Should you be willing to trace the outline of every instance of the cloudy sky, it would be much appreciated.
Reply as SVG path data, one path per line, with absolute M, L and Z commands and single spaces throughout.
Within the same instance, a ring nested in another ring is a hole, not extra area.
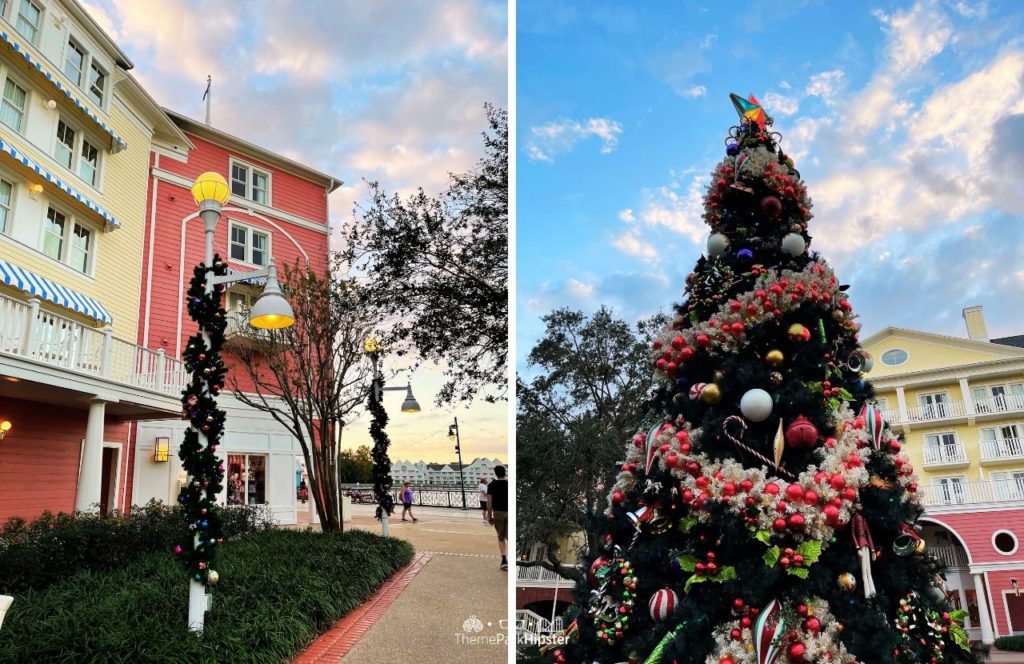
M 346 184 L 330 198 L 332 224 L 338 229 L 351 217 L 352 205 L 366 195 L 363 179 L 380 181 L 388 191 L 410 191 L 421 185 L 429 192 L 443 191 L 449 173 L 469 169 L 481 155 L 481 133 L 487 125 L 483 105 L 488 101 L 507 108 L 507 7 L 504 2 L 455 0 L 432 2 L 309 0 L 298 3 L 269 0 L 83 0 L 83 4 L 136 64 L 133 73 L 160 104 L 202 120 L 207 74 L 213 77 L 212 125 L 342 179 Z M 413 389 L 424 410 L 417 416 L 398 413 L 401 393 L 388 394 L 393 459 L 452 460 L 454 456 L 445 434 L 453 414 L 460 418 L 464 456 L 507 457 L 506 406 L 476 405 L 467 410 L 440 411 L 430 404 L 441 381 L 437 367 L 418 370 L 412 377 Z M 346 447 L 370 442 L 365 420 L 346 432 Z
M 517 356 L 521 361 L 543 329 L 539 317 L 559 305 L 591 310 L 606 302 L 628 320 L 668 309 L 681 298 L 685 278 L 703 249 L 708 232 L 699 216 L 709 171 L 723 157 L 726 131 L 738 121 L 727 95 L 754 93 L 774 117 L 786 151 L 794 156 L 814 202 L 813 247 L 824 253 L 850 291 L 866 335 L 892 325 L 966 337 L 961 308 L 983 304 L 991 337 L 1024 334 L 1024 184 L 1024 5 L 1014 1 L 941 0 L 857 2 L 665 2 L 634 5 L 519 0 L 517 22 L 518 114 Z

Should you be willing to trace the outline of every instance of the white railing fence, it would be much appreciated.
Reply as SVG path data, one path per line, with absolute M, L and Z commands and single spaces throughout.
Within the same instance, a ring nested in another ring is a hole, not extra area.
M 553 620 L 549 620 L 527 609 L 521 609 L 516 611 L 516 625 L 517 633 L 524 633 L 536 636 L 541 636 L 561 633 L 564 629 L 563 620 L 561 616 L 556 616 Z
M 966 553 L 962 547 L 958 546 L 944 546 L 928 546 L 927 551 L 941 562 L 945 566 L 951 568 L 960 568 L 967 567 L 968 563 Z
M 945 419 L 945 418 L 966 416 L 967 412 L 965 405 L 962 401 L 951 401 L 951 402 L 909 407 L 907 409 L 908 420 L 912 422 L 935 420 Z
M 998 440 L 980 440 L 982 460 L 1012 459 L 1024 459 L 1024 439 L 1018 438 L 1006 438 Z
M 979 414 L 1024 410 L 1024 395 L 1005 394 L 984 399 L 980 399 L 975 402 L 975 410 Z
M 187 374 L 181 361 L 166 357 L 162 349 L 153 351 L 114 337 L 110 329 L 99 330 L 51 312 L 40 309 L 38 299 L 25 303 L 0 294 L 0 352 L 23 357 L 52 366 L 170 395 L 178 395 L 185 385 Z
M 962 444 L 958 443 L 953 445 L 947 445 L 945 444 L 926 446 L 924 450 L 924 462 L 926 466 L 931 465 L 940 465 L 958 463 L 966 463 L 968 460 L 965 448 Z
M 926 506 L 936 506 L 1015 501 L 1024 500 L 1024 481 L 1016 479 L 967 482 L 958 482 L 936 485 L 927 485 L 919 487 L 922 504 Z

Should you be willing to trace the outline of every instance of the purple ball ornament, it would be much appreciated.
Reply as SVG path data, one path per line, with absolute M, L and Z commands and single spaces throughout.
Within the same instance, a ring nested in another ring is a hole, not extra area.
M 748 261 L 753 260 L 754 256 L 753 252 L 748 248 L 742 248 L 737 253 L 737 257 L 743 260 Z
M 733 142 L 726 145 L 726 151 L 728 156 L 735 156 L 739 151 L 739 147 L 737 143 Z

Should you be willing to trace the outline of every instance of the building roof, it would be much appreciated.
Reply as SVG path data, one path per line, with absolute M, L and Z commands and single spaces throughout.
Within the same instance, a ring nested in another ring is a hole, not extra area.
M 163 111 L 185 132 L 193 134 L 201 138 L 248 155 L 308 180 L 318 183 L 327 188 L 328 193 L 332 192 L 344 183 L 341 179 L 324 173 L 220 130 L 166 108 Z
M 127 56 L 77 0 L 67 0 L 66 4 L 69 11 L 82 25 L 93 38 L 114 54 L 117 66 L 125 70 L 133 69 L 134 65 Z
M 1001 338 L 991 339 L 991 343 L 1015 347 L 1024 349 L 1024 335 L 1017 335 Z

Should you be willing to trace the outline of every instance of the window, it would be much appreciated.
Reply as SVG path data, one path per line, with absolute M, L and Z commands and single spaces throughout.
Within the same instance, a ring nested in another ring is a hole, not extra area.
M 267 232 L 233 222 L 230 226 L 229 250 L 231 259 L 257 266 L 265 266 L 269 263 L 270 249 L 270 236 Z
M 78 171 L 83 180 L 95 187 L 97 184 L 99 164 L 99 150 L 87 141 L 83 139 L 80 155 L 79 167 Z
M 267 455 L 232 454 L 228 456 L 227 505 L 238 505 L 266 504 L 266 479 Z
M 64 72 L 75 85 L 81 87 L 83 72 L 85 65 L 85 52 L 73 39 L 69 39 L 67 53 L 64 65 Z
M 91 255 L 93 251 L 93 231 L 84 225 L 68 219 L 66 215 L 50 207 L 47 212 L 42 249 L 47 256 L 67 264 L 78 271 L 85 273 L 89 272 Z
M 972 395 L 978 413 L 988 413 L 1024 409 L 1024 383 L 1016 383 L 1008 385 L 993 385 L 985 387 L 976 387 L 972 389 Z
M 900 349 L 893 349 L 885 352 L 881 357 L 883 363 L 890 366 L 897 366 L 906 362 L 909 356 L 906 350 Z
M 27 94 L 26 90 L 17 85 L 12 79 L 6 78 L 2 103 L 0 107 L 0 121 L 15 131 L 21 133 L 23 121 L 27 100 Z
M 34 44 L 38 34 L 41 16 L 41 9 L 30 0 L 21 0 L 16 21 L 16 30 Z
M 961 461 L 965 461 L 966 457 L 961 452 L 957 443 L 956 437 L 953 432 L 944 432 L 946 433 L 929 434 L 925 436 L 925 463 L 947 463 Z
M 239 196 L 261 204 L 270 205 L 270 175 L 267 173 L 238 162 L 231 160 L 231 176 L 230 181 L 232 193 Z
M 69 251 L 68 264 L 75 269 L 84 273 L 88 272 L 88 267 L 91 237 L 91 231 L 76 223 L 73 229 Z
M 888 397 L 876 397 L 875 402 L 878 409 L 884 413 L 889 411 Z
M 55 157 L 61 164 L 70 169 L 73 161 L 75 141 L 75 131 L 66 125 L 62 119 L 58 122 L 57 135 L 57 143 L 55 149 Z
M 931 394 L 923 394 L 919 396 L 919 401 L 921 405 L 922 417 L 926 419 L 935 419 L 945 417 L 949 415 L 948 396 L 946 393 L 935 393 Z
M 936 499 L 942 504 L 961 504 L 966 502 L 966 480 L 962 477 L 957 477 L 935 478 L 933 485 L 936 491 Z
M 1005 530 L 1001 530 L 994 533 L 992 541 L 995 549 L 1004 555 L 1011 555 L 1016 552 L 1018 545 L 1017 538 L 1009 531 Z
M 995 493 L 996 500 L 1019 500 L 1024 499 L 1024 472 L 1018 471 L 1013 473 L 1003 472 L 993 472 L 989 477 Z
M 105 90 L 105 84 L 107 76 L 106 72 L 98 65 L 94 62 L 91 62 L 89 70 L 89 83 L 87 93 L 90 98 L 98 104 L 103 105 Z
M 51 207 L 48 209 L 46 226 L 43 244 L 43 250 L 45 254 L 57 260 L 61 260 L 64 239 L 64 233 L 66 225 L 66 217 L 62 214 Z
M 10 216 L 13 196 L 13 184 L 7 181 L 0 179 L 0 233 L 4 233 L 8 232 L 7 221 Z

